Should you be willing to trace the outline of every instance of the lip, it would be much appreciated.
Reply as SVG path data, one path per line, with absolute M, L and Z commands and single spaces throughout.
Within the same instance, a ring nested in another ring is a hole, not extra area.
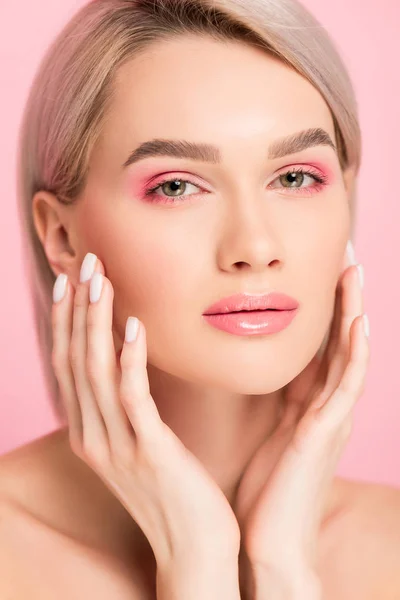
M 239 312 L 246 311 L 264 311 L 269 309 L 273 309 L 281 311 L 291 311 L 297 309 L 299 305 L 298 301 L 291 297 L 283 293 L 277 292 L 272 292 L 267 294 L 254 294 L 242 293 L 236 294 L 223 298 L 210 306 L 203 314 L 205 316 Z
M 288 310 L 268 310 L 232 312 L 219 314 L 211 314 L 203 315 L 204 319 L 212 326 L 217 329 L 236 335 L 243 336 L 263 335 L 276 333 L 286 328 L 292 321 L 298 312 L 298 308 Z

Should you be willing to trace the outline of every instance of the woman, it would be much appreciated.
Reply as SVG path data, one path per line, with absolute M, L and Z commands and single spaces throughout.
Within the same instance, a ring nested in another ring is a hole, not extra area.
M 363 312 L 361 265 L 345 254 L 354 228 L 355 184 L 360 162 L 360 135 L 355 98 L 347 73 L 328 35 L 303 7 L 292 0 L 192 0 L 166 1 L 94 0 L 79 11 L 51 45 L 32 86 L 21 129 L 19 165 L 20 215 L 26 232 L 28 265 L 41 350 L 51 393 L 64 427 L 1 458 L 2 524 L 1 596 L 17 598 L 156 598 L 161 599 L 316 598 L 392 598 L 399 597 L 399 490 L 333 477 L 350 432 L 353 407 L 363 390 L 369 355 L 368 322 Z

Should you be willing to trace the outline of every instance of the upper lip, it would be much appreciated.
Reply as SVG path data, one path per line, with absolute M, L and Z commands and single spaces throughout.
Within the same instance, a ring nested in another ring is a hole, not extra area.
M 281 292 L 272 292 L 267 294 L 256 294 L 242 293 L 236 294 L 220 299 L 209 307 L 203 314 L 207 315 L 212 314 L 219 314 L 232 312 L 245 311 L 273 309 L 282 310 L 290 310 L 298 308 L 299 304 L 295 299 Z

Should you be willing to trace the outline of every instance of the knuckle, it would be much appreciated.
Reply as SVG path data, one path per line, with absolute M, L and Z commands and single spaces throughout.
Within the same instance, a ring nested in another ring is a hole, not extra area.
M 122 404 L 129 414 L 134 416 L 140 412 L 140 407 L 147 403 L 147 398 L 144 394 L 133 388 L 125 383 L 120 385 L 119 394 L 120 400 Z
M 69 348 L 68 354 L 69 360 L 72 366 L 76 367 L 80 364 L 81 360 L 81 355 L 79 346 L 77 342 L 76 341 L 72 341 Z
M 64 354 L 60 352 L 61 351 L 54 347 L 51 353 L 51 364 L 53 368 L 53 370 L 57 373 L 61 372 L 61 369 L 64 368 L 65 362 L 65 358 Z
M 304 426 L 308 426 L 309 428 L 314 427 L 320 428 L 324 426 L 326 420 L 324 412 L 321 408 L 316 408 L 312 410 L 305 414 L 303 418 L 305 422 Z
M 81 450 L 83 456 L 85 461 L 89 464 L 98 469 L 101 468 L 103 469 L 107 463 L 108 458 L 108 454 L 103 444 L 97 441 L 89 441 L 84 438 L 82 443 Z
M 131 446 L 125 444 L 119 443 L 112 446 L 111 451 L 111 461 L 115 467 L 125 469 L 131 472 L 135 466 L 136 457 L 135 452 L 135 441 L 133 438 Z
M 352 411 L 345 418 L 343 421 L 341 429 L 341 436 L 344 441 L 346 441 L 350 436 L 352 432 L 353 428 L 353 424 L 354 420 Z
M 86 360 L 86 369 L 88 376 L 91 380 L 98 380 L 99 376 L 103 371 L 104 366 L 100 362 L 97 355 L 92 352 L 87 355 Z
M 121 382 L 120 388 L 119 390 L 119 394 L 121 402 L 125 407 L 130 407 L 134 405 L 134 395 L 130 385 L 129 385 L 125 382 Z
M 79 437 L 75 431 L 70 428 L 69 431 L 69 440 L 70 446 L 74 454 L 78 456 L 79 458 L 83 458 L 83 452 L 82 443 Z
M 313 436 L 316 440 L 324 442 L 325 440 L 331 439 L 337 427 L 335 420 L 331 415 L 327 415 L 324 410 L 318 409 L 313 413 L 312 418 L 313 423 L 310 427 Z
M 353 427 L 353 411 L 347 411 L 343 416 L 343 408 L 339 407 L 337 413 L 326 418 L 321 428 L 321 434 L 324 439 L 339 439 L 341 443 L 346 442 L 351 435 Z
M 147 436 L 140 436 L 137 440 L 137 449 L 136 453 L 137 457 L 137 465 L 140 470 L 144 472 L 151 472 L 155 474 L 163 471 L 167 459 L 165 449 L 160 447 L 160 440 L 157 441 Z
M 312 436 L 316 430 L 318 422 L 318 415 L 316 411 L 314 411 L 305 414 L 300 420 L 297 425 L 296 430 L 296 436 L 298 444 L 302 444 L 305 439 Z
M 88 343 L 87 350 L 86 359 L 86 363 L 88 371 L 95 373 L 97 375 L 100 373 L 108 374 L 110 371 L 110 360 L 108 354 L 103 347 L 101 347 L 97 344 Z
M 90 311 L 90 306 L 87 314 L 87 320 L 86 325 L 88 334 L 89 333 L 95 333 L 97 332 L 99 328 L 98 319 L 96 318 L 96 314 L 91 309 Z

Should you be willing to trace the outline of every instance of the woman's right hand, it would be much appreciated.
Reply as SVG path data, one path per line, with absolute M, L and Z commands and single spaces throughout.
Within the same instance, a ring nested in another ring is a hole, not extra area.
M 123 345 L 119 365 L 112 334 L 112 311 L 114 292 L 110 281 L 105 277 L 103 264 L 93 255 L 87 255 L 86 267 L 91 257 L 95 262 L 95 273 L 91 279 L 77 284 L 76 291 L 69 281 L 62 301 L 53 304 L 52 311 L 53 343 L 52 364 L 59 386 L 68 421 L 70 445 L 74 453 L 89 465 L 123 505 L 145 534 L 153 550 L 158 566 L 199 556 L 222 558 L 238 557 L 240 545 L 240 530 L 234 514 L 224 494 L 202 465 L 161 419 L 150 392 L 146 366 L 147 360 L 146 331 L 140 320 L 137 340 Z M 103 283 L 100 299 L 92 304 L 89 299 L 89 291 L 93 292 L 102 279 Z M 58 281 L 61 287 L 65 276 Z

